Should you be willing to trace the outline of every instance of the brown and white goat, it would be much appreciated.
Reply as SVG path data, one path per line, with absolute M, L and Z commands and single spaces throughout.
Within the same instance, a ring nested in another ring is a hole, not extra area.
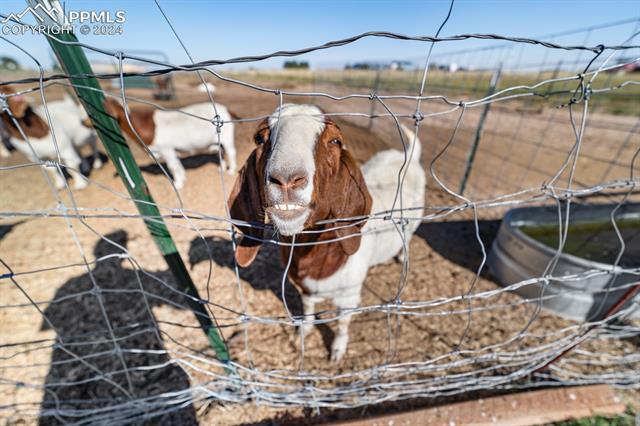
M 20 95 L 15 95 L 15 90 L 6 85 L 0 87 L 0 94 L 5 95 L 7 110 L 0 110 L 0 116 L 4 129 L 8 134 L 11 145 L 33 162 L 48 160 L 57 161 L 59 155 L 61 162 L 65 165 L 74 182 L 74 188 L 81 189 L 87 186 L 86 180 L 81 176 L 80 169 L 82 160 L 77 149 L 86 144 L 90 144 L 93 149 L 94 162 L 93 167 L 97 168 L 102 166 L 96 145 L 96 133 L 82 125 L 82 120 L 87 117 L 84 109 L 71 98 L 67 96 L 63 100 L 48 102 L 46 112 L 44 106 L 32 107 L 25 97 Z M 62 188 L 65 183 L 64 178 L 53 168 L 47 168 L 57 188 Z M 47 111 L 54 127 L 52 132 L 46 120 Z
M 200 117 L 212 116 L 214 110 L 210 102 L 189 105 L 178 111 L 148 110 L 131 110 L 126 113 L 122 105 L 114 99 L 108 97 L 105 101 L 106 112 L 116 119 L 120 128 L 129 139 L 137 142 L 141 140 L 158 159 L 166 161 L 167 167 L 172 174 L 176 188 L 181 189 L 186 181 L 186 174 L 177 153 L 182 152 L 192 153 L 201 150 L 217 151 L 222 146 L 223 159 L 227 162 L 222 165 L 230 173 L 235 173 L 236 167 L 236 152 L 234 142 L 234 124 L 231 120 L 231 115 L 225 106 L 216 103 L 216 110 L 221 120 L 225 122 L 220 129 L 219 140 L 215 129 L 211 122 L 192 117 L 188 114 Z
M 332 344 L 331 360 L 338 361 L 344 356 L 348 343 L 348 329 L 353 310 L 359 306 L 361 289 L 370 266 L 390 260 L 403 249 L 403 239 L 408 241 L 419 224 L 418 220 L 410 221 L 404 228 L 404 234 L 390 221 L 357 219 L 370 213 L 385 211 L 393 207 L 398 183 L 398 175 L 406 157 L 400 150 L 388 150 L 375 154 L 361 169 L 346 147 L 344 138 L 337 124 L 325 118 L 321 110 L 315 106 L 286 104 L 278 109 L 258 127 L 255 137 L 256 146 L 240 171 L 228 201 L 232 218 L 258 226 L 238 226 L 244 235 L 237 248 L 236 259 L 241 268 L 250 265 L 258 254 L 266 220 L 271 222 L 282 241 L 300 243 L 293 251 L 288 278 L 301 291 L 305 317 L 302 333 L 307 334 L 312 330 L 315 304 L 329 298 L 340 311 L 336 336 Z M 402 125 L 406 138 L 413 144 L 413 154 L 407 166 L 402 193 L 402 207 L 414 209 L 404 216 L 418 218 L 422 216 L 426 178 L 420 163 L 420 143 L 413 133 Z M 281 246 L 281 257 L 286 263 L 290 254 L 290 246 Z M 353 219 L 322 224 L 317 222 L 343 218 Z

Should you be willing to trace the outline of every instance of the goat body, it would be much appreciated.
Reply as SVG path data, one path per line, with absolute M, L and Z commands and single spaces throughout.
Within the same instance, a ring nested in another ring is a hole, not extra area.
M 160 160 L 164 160 L 173 176 L 175 185 L 178 189 L 182 188 L 186 180 L 186 174 L 178 156 L 178 152 L 192 154 L 207 148 L 211 152 L 217 152 L 221 145 L 226 162 L 221 165 L 230 173 L 234 173 L 236 168 L 236 152 L 234 142 L 234 125 L 231 121 L 231 115 L 225 106 L 216 103 L 216 109 L 222 124 L 219 137 L 214 125 L 208 121 L 189 116 L 189 114 L 200 117 L 211 117 L 214 111 L 212 103 L 201 103 L 188 106 L 178 111 L 148 110 L 131 110 L 128 114 L 129 121 L 123 107 L 113 99 L 107 99 L 105 103 L 106 111 L 116 119 L 120 127 L 129 138 L 135 141 L 141 140 L 154 155 Z
M 303 334 L 312 330 L 315 304 L 329 298 L 341 312 L 338 322 L 338 331 L 332 345 L 331 359 L 336 362 L 344 356 L 348 343 L 348 329 L 353 310 L 359 305 L 362 285 L 371 266 L 388 261 L 408 248 L 408 243 L 420 222 L 424 200 L 426 177 L 419 161 L 421 149 L 418 137 L 402 125 L 404 136 L 409 143 L 407 164 L 403 170 L 405 154 L 397 150 L 387 150 L 376 154 L 360 169 L 346 149 L 341 132 L 334 122 L 326 119 L 318 108 L 306 105 L 284 105 L 260 126 L 256 134 L 257 146 L 240 173 L 229 202 L 233 218 L 253 223 L 264 221 L 266 214 L 285 242 L 303 243 L 290 254 L 290 246 L 282 246 L 282 257 L 285 262 L 292 257 L 288 277 L 302 292 L 305 319 Z M 240 266 L 247 266 L 255 259 L 262 235 L 259 228 L 238 225 L 244 236 L 235 255 Z M 394 221 L 377 218 L 365 221 L 370 212 L 382 212 L 402 208 L 412 208 L 402 216 L 410 221 L 398 221 L 400 213 L 393 213 Z M 400 171 L 406 170 L 401 193 L 396 196 Z M 318 220 L 337 219 L 333 223 L 317 225 Z
M 1 113 L 5 130 L 9 135 L 11 145 L 33 162 L 45 160 L 56 161 L 60 160 L 74 180 L 74 189 L 81 189 L 87 187 L 87 181 L 80 175 L 81 158 L 77 149 L 86 144 L 90 144 L 93 148 L 94 160 L 93 167 L 101 167 L 101 161 L 97 153 L 95 132 L 82 126 L 82 119 L 86 117 L 86 113 L 83 108 L 69 97 L 59 101 L 47 102 L 47 110 L 43 105 L 33 108 L 20 96 L 10 106 L 14 119 L 6 112 Z M 64 177 L 51 167 L 49 171 L 57 189 L 64 187 Z M 48 111 L 53 129 L 48 126 L 46 110 Z

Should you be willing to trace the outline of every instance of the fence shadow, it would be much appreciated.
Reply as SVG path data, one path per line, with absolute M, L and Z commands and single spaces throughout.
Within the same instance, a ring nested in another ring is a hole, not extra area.
M 54 328 L 57 334 L 52 354 L 50 368 L 45 380 L 45 390 L 38 424 L 45 425 L 87 421 L 99 423 L 120 423 L 126 420 L 159 424 L 197 425 L 194 407 L 190 402 L 190 384 L 187 374 L 177 365 L 171 363 L 152 312 L 149 308 L 162 305 L 168 301 L 183 305 L 182 297 L 156 279 L 125 267 L 119 257 L 114 256 L 95 265 L 90 272 L 70 279 L 59 288 L 44 314 L 42 329 Z M 94 248 L 96 258 L 121 253 L 121 249 L 101 239 Z M 123 230 L 105 236 L 126 248 L 127 234 Z M 164 282 L 172 283 L 172 277 L 168 271 L 159 271 L 152 274 Z M 145 412 L 164 411 L 161 416 L 146 419 Z M 163 393 L 181 394 L 176 398 L 162 398 Z M 167 405 L 167 401 L 178 399 L 177 405 Z
M 214 164 L 219 165 L 219 157 L 217 153 L 202 153 L 181 158 L 180 160 L 182 164 L 185 169 L 193 169 L 198 168 L 210 163 Z M 153 163 L 145 166 L 140 167 L 142 171 L 152 174 L 158 175 L 163 173 L 161 169 L 157 164 Z M 162 166 L 168 171 L 166 163 L 162 162 Z
M 482 251 L 476 236 L 475 224 L 473 220 L 438 222 L 423 223 L 416 231 L 416 235 L 424 239 L 429 246 L 443 257 L 475 273 L 482 262 Z M 487 256 L 497 235 L 501 220 L 478 220 L 479 233 L 485 248 Z M 487 276 L 488 271 L 486 264 L 480 275 Z
M 261 249 L 255 261 L 247 268 L 239 268 L 239 275 L 241 279 L 249 283 L 254 290 L 271 292 L 282 302 L 282 285 L 281 281 L 284 270 L 280 260 L 280 252 L 278 247 L 272 244 L 263 244 Z M 206 243 L 200 238 L 192 239 L 189 251 L 189 261 L 192 267 L 201 262 L 208 262 L 210 257 L 216 265 L 234 270 L 234 253 L 230 241 L 214 237 L 206 237 Z M 285 292 L 287 304 L 293 316 L 303 315 L 302 303 L 300 295 L 293 285 L 286 283 Z M 329 354 L 334 335 L 328 324 L 324 324 L 317 325 Z

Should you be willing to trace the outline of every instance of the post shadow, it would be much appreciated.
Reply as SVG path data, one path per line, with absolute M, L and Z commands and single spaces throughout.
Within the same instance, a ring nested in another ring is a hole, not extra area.
M 424 239 L 432 249 L 445 258 L 475 273 L 481 264 L 483 258 L 481 248 L 476 236 L 475 222 L 471 220 L 463 220 L 459 221 L 437 222 L 429 222 L 421 224 L 414 235 Z M 488 256 L 499 229 L 501 220 L 478 220 L 479 233 Z M 480 274 L 485 277 L 489 276 L 486 264 Z
M 279 247 L 273 244 L 263 244 L 254 262 L 248 268 L 239 268 L 239 275 L 241 279 L 249 283 L 255 291 L 271 291 L 282 302 L 282 277 L 284 270 L 281 260 Z M 191 241 L 189 252 L 189 262 L 192 268 L 200 262 L 208 262 L 210 257 L 217 266 L 234 270 L 234 254 L 232 245 L 230 241 L 215 237 L 205 237 L 206 243 L 199 237 Z M 287 304 L 293 316 L 299 316 L 303 315 L 302 301 L 299 293 L 293 285 L 286 283 L 285 290 Z M 326 324 L 316 324 L 322 336 L 323 342 L 329 354 L 334 335 L 330 327 Z
M 48 425 L 92 421 L 110 423 L 107 418 L 99 419 L 112 409 L 117 416 L 115 422 L 120 423 L 127 419 L 142 424 L 169 424 L 190 425 L 197 424 L 196 414 L 188 392 L 190 385 L 188 376 L 165 352 L 164 342 L 150 308 L 167 303 L 173 306 L 186 306 L 185 299 L 166 285 L 173 286 L 172 274 L 168 271 L 152 272 L 159 280 L 124 266 L 121 258 L 115 256 L 92 265 L 92 271 L 70 279 L 60 287 L 44 313 L 49 322 L 43 319 L 42 329 L 54 328 L 57 333 L 49 371 L 46 378 L 39 425 Z M 99 240 L 94 249 L 95 258 L 122 253 L 121 249 L 104 240 Z M 110 234 L 105 237 L 126 248 L 128 234 L 121 230 Z M 178 404 L 173 397 L 160 398 L 162 394 L 182 392 L 186 394 Z M 154 418 L 154 412 L 166 411 Z M 113 341 L 109 327 L 112 331 L 118 346 Z

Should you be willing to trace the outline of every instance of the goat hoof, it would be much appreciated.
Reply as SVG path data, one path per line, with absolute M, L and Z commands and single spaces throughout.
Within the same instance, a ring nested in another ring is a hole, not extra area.
M 343 358 L 346 352 L 347 348 L 348 341 L 348 337 L 342 338 L 339 336 L 334 339 L 332 346 L 331 357 L 331 362 L 337 363 Z
M 82 180 L 81 181 L 75 182 L 74 185 L 74 189 L 76 190 L 80 190 L 85 189 L 88 185 L 86 181 Z
M 313 323 L 304 323 L 301 327 L 301 332 L 304 337 L 308 336 L 313 329 Z
M 103 167 L 103 163 L 100 159 L 96 159 L 93 163 L 92 167 L 95 169 L 101 169 Z

